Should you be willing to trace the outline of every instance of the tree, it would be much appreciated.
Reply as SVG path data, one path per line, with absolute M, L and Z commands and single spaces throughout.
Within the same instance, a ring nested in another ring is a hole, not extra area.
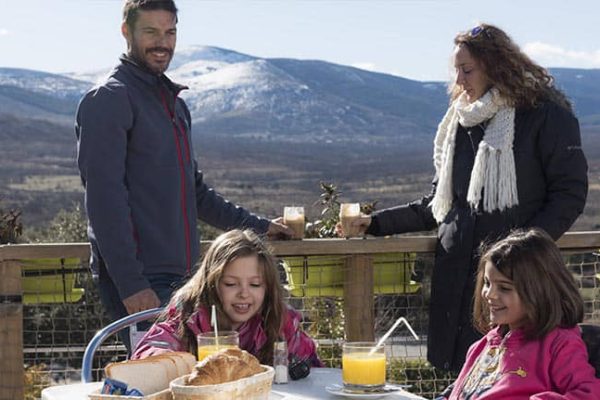
M 87 221 L 79 203 L 73 203 L 69 210 L 61 209 L 54 217 L 47 227 L 40 230 L 28 233 L 29 239 L 35 242 L 50 242 L 61 243 L 84 242 L 88 242 L 87 231 Z

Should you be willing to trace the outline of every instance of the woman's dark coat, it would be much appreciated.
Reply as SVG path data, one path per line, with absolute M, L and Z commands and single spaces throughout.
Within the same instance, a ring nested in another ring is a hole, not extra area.
M 469 183 L 477 147 L 483 136 L 482 125 L 469 128 L 459 126 L 456 138 L 453 172 L 453 203 L 450 211 L 439 225 L 434 220 L 429 204 L 435 192 L 435 179 L 432 193 L 413 203 L 380 211 L 375 214 L 367 233 L 378 235 L 430 230 L 438 226 L 438 237 L 432 281 L 428 337 L 428 359 L 435 367 L 458 371 L 462 367 L 468 347 L 481 336 L 472 327 L 472 299 L 480 244 L 498 239 L 513 227 L 541 227 L 556 240 L 569 229 L 584 208 L 587 192 L 587 163 L 582 150 L 578 122 L 572 113 L 553 103 L 545 102 L 534 108 L 516 110 L 514 148 L 519 204 L 506 211 L 489 213 L 472 209 L 466 200 Z

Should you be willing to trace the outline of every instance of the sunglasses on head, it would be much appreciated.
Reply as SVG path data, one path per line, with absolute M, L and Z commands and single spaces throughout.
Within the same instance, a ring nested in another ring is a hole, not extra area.
M 487 37 L 490 38 L 490 35 L 487 29 L 481 26 L 476 26 L 469 31 L 469 35 L 474 38 L 478 36 L 482 33 Z

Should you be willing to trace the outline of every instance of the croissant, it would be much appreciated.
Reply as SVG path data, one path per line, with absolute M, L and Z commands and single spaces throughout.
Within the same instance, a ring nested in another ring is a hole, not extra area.
M 251 376 L 264 371 L 259 362 L 253 355 L 245 351 L 237 349 L 227 349 L 214 354 L 197 363 L 187 380 L 187 385 L 208 385 L 219 384 L 233 381 Z

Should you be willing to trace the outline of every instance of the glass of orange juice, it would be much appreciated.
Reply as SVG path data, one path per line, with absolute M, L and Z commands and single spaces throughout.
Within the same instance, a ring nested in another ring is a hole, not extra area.
M 384 346 L 377 347 L 372 353 L 371 350 L 375 347 L 376 343 L 372 342 L 347 342 L 343 344 L 342 361 L 342 373 L 344 388 L 353 391 L 363 391 L 367 392 L 380 390 L 385 386 L 386 372 L 386 359 Z
M 203 332 L 197 335 L 198 360 L 200 361 L 209 356 L 221 350 L 229 348 L 239 348 L 239 336 L 238 332 L 232 331 L 220 331 L 215 337 L 215 332 Z

